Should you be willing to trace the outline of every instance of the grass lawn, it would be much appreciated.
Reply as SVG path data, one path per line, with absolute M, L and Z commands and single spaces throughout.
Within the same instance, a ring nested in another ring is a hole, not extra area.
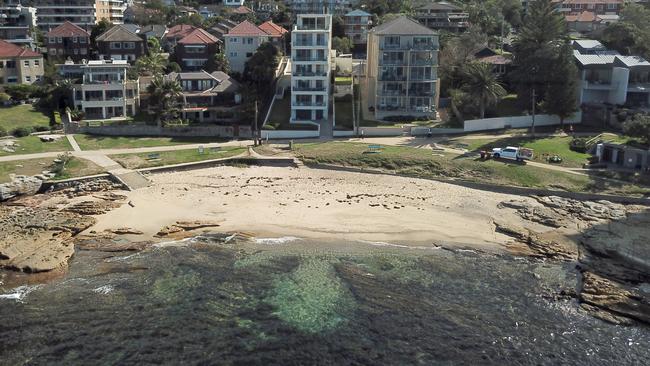
M 0 127 L 3 127 L 9 133 L 16 128 L 21 127 L 33 127 L 40 126 L 49 127 L 50 118 L 39 111 L 38 111 L 29 104 L 19 105 L 8 107 L 0 107 Z
M 224 139 L 203 137 L 190 138 L 158 137 L 122 137 L 106 136 L 84 135 L 77 134 L 74 137 L 82 150 L 94 150 L 107 149 L 130 148 L 166 146 L 189 144 L 218 142 Z
M 510 186 L 557 189 L 580 192 L 589 192 L 635 194 L 650 193 L 650 188 L 640 187 L 629 184 L 616 184 L 589 176 L 584 176 L 561 172 L 520 164 L 490 160 L 482 161 L 471 158 L 465 158 L 452 154 L 442 154 L 425 149 L 391 146 L 387 146 L 379 153 L 367 153 L 367 144 L 329 142 L 329 143 L 298 144 L 297 153 L 306 163 L 323 163 L 358 167 L 377 168 L 425 178 L 446 177 L 478 182 Z
M 337 76 L 336 78 L 335 76 L 335 85 L 350 85 L 352 82 L 352 78 L 351 76 L 345 77 L 341 76 Z
M 568 136 L 562 137 L 548 137 L 540 138 L 516 137 L 497 138 L 473 139 L 462 137 L 450 139 L 447 143 L 453 146 L 466 148 L 471 151 L 484 150 L 489 150 L 496 147 L 519 146 L 530 148 L 534 150 L 534 160 L 540 162 L 547 163 L 547 156 L 557 155 L 561 157 L 563 161 L 557 165 L 580 168 L 590 156 L 589 154 L 576 152 L 569 149 L 569 144 L 572 138 Z
M 14 153 L 12 153 L 0 150 L 0 156 L 27 154 L 47 152 L 63 152 L 72 150 L 67 139 L 63 137 L 53 142 L 41 142 L 38 136 L 25 136 L 27 137 L 16 138 L 14 139 L 17 145 Z
M 51 170 L 54 158 L 44 158 L 42 159 L 34 159 L 5 162 L 0 162 L 0 183 L 10 182 L 9 174 L 24 175 L 34 175 L 39 174 L 45 170 Z M 65 170 L 54 178 L 56 180 L 98 174 L 103 172 L 102 168 L 87 160 L 73 157 L 66 165 Z
M 309 124 L 290 124 L 291 112 L 291 95 L 285 95 L 283 99 L 274 101 L 273 107 L 266 125 L 275 130 L 317 130 L 317 126 Z
M 203 154 L 199 154 L 197 149 L 192 149 L 175 151 L 155 152 L 160 155 L 158 159 L 149 159 L 150 153 L 127 154 L 113 155 L 112 158 L 126 168 L 135 169 L 152 167 L 207 160 L 225 158 L 238 155 L 246 151 L 246 148 L 238 147 L 227 147 L 214 151 L 210 151 L 206 148 Z

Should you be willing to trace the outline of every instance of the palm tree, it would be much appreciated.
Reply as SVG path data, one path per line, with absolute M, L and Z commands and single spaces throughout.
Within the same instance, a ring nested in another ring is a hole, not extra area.
M 477 99 L 479 104 L 480 114 L 482 120 L 485 116 L 485 109 L 487 105 L 496 104 L 501 98 L 507 94 L 506 90 L 502 86 L 497 77 L 492 71 L 492 65 L 485 63 L 476 62 L 468 65 L 465 74 L 465 79 L 463 88 L 473 99 Z
M 136 62 L 135 66 L 137 70 L 140 75 L 158 75 L 162 73 L 165 67 L 167 62 L 165 58 L 162 54 L 153 52 L 148 55 L 140 57 Z
M 182 87 L 176 80 L 167 80 L 160 75 L 157 75 L 147 89 L 150 96 L 149 101 L 150 105 L 153 109 L 157 124 L 159 127 L 163 127 L 163 121 L 167 121 L 175 118 L 178 114 L 178 106 L 180 103 L 182 95 Z

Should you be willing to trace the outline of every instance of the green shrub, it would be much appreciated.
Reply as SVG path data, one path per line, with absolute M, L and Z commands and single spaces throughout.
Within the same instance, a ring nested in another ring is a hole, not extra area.
M 58 111 L 54 111 L 53 113 L 54 119 L 54 124 L 62 124 L 62 122 L 60 114 Z
M 275 130 L 275 126 L 273 125 L 267 124 L 262 127 L 262 130 Z
M 12 131 L 12 135 L 16 137 L 24 137 L 30 135 L 31 131 L 32 133 L 32 128 L 30 127 L 20 127 L 18 128 L 17 128 Z
M 587 143 L 588 139 L 584 137 L 578 137 L 572 139 L 569 146 L 570 150 L 582 153 L 586 153 L 588 148 Z
M 10 85 L 5 87 L 5 92 L 9 95 L 15 100 L 24 100 L 32 97 L 39 92 L 39 88 L 35 85 L 23 84 L 16 85 Z
M 3 103 L 9 101 L 11 98 L 7 93 L 1 92 L 0 93 L 0 103 Z
M 0 127 L 0 137 L 2 137 L 7 136 L 8 132 L 7 132 L 6 128 L 5 128 L 1 126 Z
M 49 127 L 45 126 L 35 126 L 32 128 L 34 132 L 40 132 L 49 131 L 50 129 Z

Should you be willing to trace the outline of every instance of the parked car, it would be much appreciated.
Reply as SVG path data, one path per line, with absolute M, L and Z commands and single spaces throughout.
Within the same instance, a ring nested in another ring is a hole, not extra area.
M 518 161 L 529 160 L 533 158 L 533 151 L 532 149 L 517 147 L 509 147 L 503 148 L 496 148 L 492 149 L 492 157 L 497 158 L 512 159 Z

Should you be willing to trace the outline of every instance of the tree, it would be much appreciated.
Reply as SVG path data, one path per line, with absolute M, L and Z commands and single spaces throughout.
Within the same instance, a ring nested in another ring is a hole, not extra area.
M 638 114 L 630 120 L 624 122 L 623 126 L 623 130 L 625 134 L 630 136 L 639 138 L 646 143 L 650 143 L 650 116 Z
M 245 64 L 244 78 L 254 83 L 257 87 L 258 92 L 262 90 L 262 85 L 270 85 L 273 81 L 275 77 L 275 72 L 279 63 L 278 57 L 279 55 L 279 51 L 273 44 L 266 42 L 259 46 L 257 50 Z
M 156 53 L 160 53 L 162 52 L 162 48 L 159 39 L 155 37 L 152 37 L 147 39 L 147 47 L 149 54 Z
M 92 27 L 90 37 L 91 47 L 95 49 L 97 48 L 96 43 L 96 38 L 105 32 L 113 26 L 111 22 L 106 19 L 102 19 L 96 24 Z
M 174 80 L 167 80 L 161 75 L 157 75 L 152 82 L 147 88 L 149 95 L 149 103 L 152 108 L 155 119 L 158 126 L 162 127 L 165 122 L 173 120 L 178 117 L 180 103 L 182 95 L 182 89 L 180 84 Z
M 37 93 L 39 89 L 36 85 L 24 84 L 17 84 L 15 85 L 8 85 L 4 87 L 5 92 L 15 100 L 25 100 L 32 97 Z
M 332 37 L 336 37 L 340 38 L 345 37 L 345 27 L 343 18 L 340 16 L 335 16 L 333 17 L 332 18 Z
M 496 104 L 501 98 L 507 94 L 505 90 L 498 80 L 496 76 L 492 71 L 492 65 L 486 63 L 474 62 L 468 66 L 463 89 L 474 99 L 478 101 L 480 114 L 481 119 L 485 118 L 485 110 L 487 105 Z
M 604 30 L 600 39 L 606 46 L 628 55 L 638 55 L 646 58 L 650 58 L 650 9 L 641 5 L 629 3 L 621 12 L 619 22 L 611 24 Z
M 573 60 L 573 51 L 568 44 L 563 47 L 555 61 L 553 67 L 554 72 L 547 87 L 543 104 L 543 108 L 546 112 L 557 115 L 560 119 L 560 123 L 562 130 L 564 127 L 564 120 L 574 114 L 577 110 L 578 71 Z
M 208 60 L 205 66 L 205 70 L 208 72 L 221 71 L 227 74 L 230 74 L 230 67 L 229 62 L 227 58 L 224 53 L 216 53 Z
M 443 41 L 439 59 L 439 74 L 441 78 L 441 87 L 444 95 L 448 95 L 450 90 L 460 88 L 465 74 L 465 68 L 475 59 L 474 54 L 483 48 L 487 46 L 487 36 L 482 32 L 480 28 L 473 26 L 465 33 L 448 37 Z
M 138 58 L 135 64 L 135 67 L 139 75 L 156 75 L 161 74 L 164 70 L 166 66 L 167 61 L 163 55 L 160 53 L 153 52 L 148 55 L 142 56 Z
M 543 98 L 554 73 L 559 52 L 569 43 L 566 25 L 563 16 L 557 11 L 550 0 L 537 0 L 529 5 L 529 10 L 519 34 L 514 44 L 514 59 L 517 67 L 513 75 L 513 81 L 516 85 L 519 103 L 522 107 L 530 105 L 532 89 L 535 89 L 537 95 Z
M 352 43 L 350 39 L 346 37 L 333 37 L 332 40 L 332 48 L 336 49 L 337 50 L 339 54 L 349 54 L 352 48 Z

